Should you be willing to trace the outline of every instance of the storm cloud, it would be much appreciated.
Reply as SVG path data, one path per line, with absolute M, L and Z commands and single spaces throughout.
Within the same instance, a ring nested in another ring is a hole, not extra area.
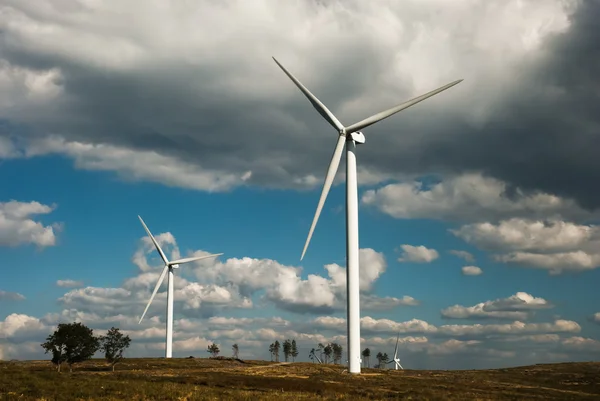
M 600 160 L 595 153 L 600 144 L 600 118 L 596 109 L 600 80 L 599 1 L 433 1 L 422 2 L 358 1 L 241 1 L 148 4 L 142 1 L 75 2 L 20 0 L 1 0 L 0 5 L 0 154 L 26 158 L 55 152 L 72 158 L 78 168 L 111 170 L 128 179 L 141 179 L 202 190 L 221 191 L 245 185 L 273 188 L 311 188 L 320 184 L 337 136 L 273 62 L 272 55 L 301 80 L 347 125 L 456 79 L 465 78 L 461 84 L 366 130 L 367 143 L 359 148 L 359 168 L 363 184 L 428 174 L 447 176 L 476 172 L 505 181 L 511 187 L 530 192 L 542 191 L 574 199 L 588 210 L 600 206 L 600 193 L 592 183 L 600 180 Z M 127 165 L 112 162 L 124 156 L 131 162 Z M 161 172 L 150 171 L 149 166 L 161 165 Z

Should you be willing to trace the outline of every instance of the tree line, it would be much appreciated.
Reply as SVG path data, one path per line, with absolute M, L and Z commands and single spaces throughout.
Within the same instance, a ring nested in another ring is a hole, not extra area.
M 288 362 L 290 357 L 292 358 L 292 362 L 294 362 L 299 353 L 297 347 L 295 339 L 287 339 L 283 341 L 283 345 L 277 340 L 269 345 L 269 350 L 271 357 L 271 361 L 279 362 L 279 354 L 282 347 L 283 349 L 283 354 L 286 362 Z
M 335 364 L 340 364 L 343 356 L 343 347 L 337 343 L 334 342 L 326 344 L 319 343 L 316 349 L 312 348 L 309 353 L 309 358 L 314 362 L 316 360 L 322 363 L 328 363 L 331 361 Z
M 376 356 L 378 363 L 373 367 L 378 368 L 384 368 L 386 364 L 388 364 L 391 360 L 387 354 L 387 353 L 378 352 Z M 369 348 L 365 348 L 361 353 L 361 354 L 363 358 L 363 363 L 365 367 L 370 367 L 370 361 L 371 351 Z
M 92 329 L 78 322 L 73 323 L 61 323 L 53 333 L 47 337 L 46 342 L 41 344 L 46 353 L 52 353 L 52 363 L 57 365 L 57 371 L 60 372 L 62 363 L 67 363 L 71 372 L 73 365 L 91 359 L 95 353 L 100 349 L 103 353 L 113 372 L 116 364 L 122 360 L 124 351 L 129 347 L 131 340 L 128 335 L 122 334 L 118 328 L 113 327 L 109 329 L 106 335 L 100 336 L 95 336 Z
M 216 343 L 211 343 L 207 348 L 207 352 L 210 353 L 213 358 L 219 357 L 218 356 L 221 351 L 219 347 Z M 239 347 L 237 343 L 236 343 L 232 345 L 232 350 L 233 352 L 232 357 L 235 359 L 239 359 Z

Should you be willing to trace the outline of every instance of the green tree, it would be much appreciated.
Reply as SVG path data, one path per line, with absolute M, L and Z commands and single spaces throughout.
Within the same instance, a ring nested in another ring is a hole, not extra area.
M 217 344 L 213 343 L 212 344 L 208 346 L 207 351 L 208 352 L 214 357 L 218 356 L 220 350 Z
M 334 364 L 340 364 L 343 354 L 343 349 L 342 345 L 336 343 L 332 343 L 331 345 L 333 350 L 333 356 Z
M 273 361 L 273 359 L 275 352 L 274 347 L 275 347 L 274 343 L 271 343 L 269 346 L 269 350 L 271 358 L 271 361 Z
M 274 344 L 274 349 L 275 361 L 278 362 L 279 362 L 279 352 L 281 348 L 281 345 L 277 339 Z
M 383 353 L 382 357 L 381 358 L 380 367 L 384 369 L 386 368 L 386 364 L 389 362 L 389 358 L 387 354 L 388 353 Z
M 312 348 L 309 353 L 309 359 L 311 359 L 315 364 L 315 358 L 316 360 L 315 355 L 316 349 L 314 348 Z
M 237 343 L 236 343 L 232 345 L 233 354 L 233 358 L 238 359 L 239 357 L 239 348 Z
M 52 362 L 57 365 L 57 369 L 60 373 L 61 363 L 66 362 L 71 372 L 73 364 L 82 362 L 91 358 L 99 348 L 99 339 L 93 335 L 93 330 L 81 323 L 75 322 L 73 323 L 64 323 L 58 324 L 57 330 L 52 334 L 47 337 L 46 342 L 41 344 L 46 353 L 52 352 Z
M 378 352 L 376 356 L 377 361 L 378 359 L 378 363 L 377 367 L 380 368 L 382 367 L 383 354 L 380 352 Z
M 131 340 L 128 335 L 123 335 L 118 328 L 112 327 L 107 333 L 107 335 L 99 337 L 100 349 L 104 354 L 107 361 L 111 366 L 113 372 L 115 369 L 115 365 L 122 360 L 124 351 L 129 347 Z
M 324 348 L 323 352 L 324 354 L 326 359 L 325 363 L 327 363 L 329 362 L 333 352 L 333 348 L 332 348 L 331 344 L 327 344 Z
M 283 351 L 285 362 L 288 362 L 289 357 L 291 353 L 291 343 L 289 339 L 285 339 L 283 343 Z
M 364 357 L 365 362 L 368 368 L 369 366 L 370 368 L 370 356 L 371 352 L 369 348 L 365 348 L 362 352 L 362 356 Z
M 324 351 L 325 346 L 321 343 L 319 343 L 317 349 L 317 350 L 319 353 L 319 358 L 322 362 L 323 361 Z
M 293 339 L 291 345 L 291 355 L 293 359 L 293 362 L 295 362 L 295 358 L 297 357 L 299 353 L 297 347 L 297 345 L 295 339 Z

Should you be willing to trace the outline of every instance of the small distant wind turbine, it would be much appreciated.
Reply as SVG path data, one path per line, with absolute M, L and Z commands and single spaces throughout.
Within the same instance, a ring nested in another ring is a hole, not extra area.
M 395 370 L 399 370 L 399 369 L 403 370 L 403 368 L 400 363 L 400 360 L 397 355 L 398 348 L 399 338 L 400 333 L 398 333 L 397 341 L 396 343 L 393 360 L 387 363 L 390 364 L 394 363 L 395 365 Z
M 168 271 L 167 290 L 167 307 L 166 330 L 166 339 L 165 358 L 172 358 L 173 320 L 174 283 L 174 269 L 178 268 L 180 263 L 181 264 L 217 256 L 222 255 L 223 253 L 207 255 L 196 257 L 184 258 L 172 261 L 169 261 L 159 245 L 140 216 L 137 216 L 162 259 L 165 264 L 165 266 L 160 276 L 148 303 L 139 321 L 140 324 L 148 309 L 152 301 L 159 289 Z
M 344 145 L 346 143 L 346 232 L 347 248 L 346 253 L 347 273 L 347 319 L 348 341 L 348 372 L 355 374 L 361 373 L 360 334 L 359 279 L 359 247 L 358 224 L 358 201 L 356 155 L 356 144 L 365 144 L 365 137 L 360 130 L 369 126 L 441 92 L 461 82 L 462 79 L 453 82 L 420 96 L 394 107 L 376 114 L 349 126 L 344 126 L 322 102 L 317 98 L 273 57 L 275 62 L 303 93 L 313 106 L 326 121 L 335 128 L 339 135 L 325 179 L 322 191 L 301 257 L 303 259 L 340 162 Z

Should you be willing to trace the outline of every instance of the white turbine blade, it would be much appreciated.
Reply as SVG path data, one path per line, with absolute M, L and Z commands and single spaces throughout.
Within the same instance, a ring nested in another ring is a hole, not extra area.
M 165 277 L 168 270 L 168 266 L 165 266 L 160 276 L 150 299 L 138 323 L 139 324 L 140 324 L 148 309 L 160 286 Z
M 399 334 L 401 333 L 398 333 L 397 340 L 395 348 L 394 357 L 394 359 L 397 359 L 397 353 L 399 338 Z
M 295 84 L 304 94 L 311 103 L 316 110 L 339 132 L 343 130 L 343 125 L 339 121 L 327 107 L 315 96 L 296 78 L 288 71 L 273 57 L 273 59 L 277 64 L 283 71 Z
M 327 172 L 322 191 L 312 223 L 301 257 L 302 260 L 306 252 L 319 217 L 327 196 L 332 184 L 340 162 L 344 145 L 345 143 L 346 137 L 340 134 Z
M 142 224 L 145 230 L 155 246 L 155 247 L 159 253 L 165 264 L 169 264 L 169 262 L 166 256 L 153 236 L 141 217 L 138 214 L 138 217 Z
M 397 366 L 401 368 L 399 369 L 402 369 L 403 371 L 403 369 L 402 365 L 398 362 L 397 361 Z
M 200 260 L 212 257 L 223 255 L 223 253 L 217 253 L 219 254 L 203 255 L 205 256 L 194 257 L 184 258 L 176 260 L 169 262 L 169 265 L 182 264 L 198 260 Z
M 460 79 L 420 96 L 394 107 L 376 114 L 352 125 L 346 128 L 346 133 L 349 134 L 353 133 L 373 124 L 420 102 L 445 90 L 463 81 Z

